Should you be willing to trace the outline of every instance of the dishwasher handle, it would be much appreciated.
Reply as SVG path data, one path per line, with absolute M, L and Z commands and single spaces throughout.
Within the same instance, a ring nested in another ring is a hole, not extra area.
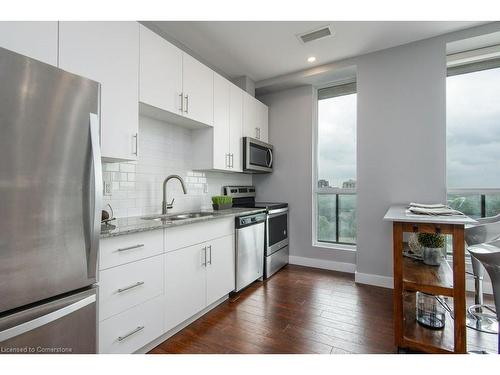
M 260 212 L 260 213 L 248 215 L 244 216 L 236 217 L 236 229 L 244 228 L 249 226 L 254 225 L 265 222 L 267 217 L 267 216 L 266 212 Z

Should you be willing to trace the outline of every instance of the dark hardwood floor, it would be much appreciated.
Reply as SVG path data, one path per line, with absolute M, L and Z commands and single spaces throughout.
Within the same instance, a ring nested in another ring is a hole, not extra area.
M 332 353 L 396 353 L 393 343 L 392 310 L 392 290 L 359 284 L 354 284 L 354 275 L 298 266 L 289 265 L 265 282 L 257 282 L 220 305 L 152 350 L 152 354 L 183 353 L 187 354 L 204 353 Z M 482 348 L 492 352 L 496 351 L 496 336 L 477 333 L 469 329 L 468 334 L 469 350 Z

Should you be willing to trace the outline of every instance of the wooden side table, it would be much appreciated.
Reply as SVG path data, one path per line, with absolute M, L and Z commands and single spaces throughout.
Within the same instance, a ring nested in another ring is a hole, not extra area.
M 406 215 L 406 206 L 391 206 L 384 217 L 384 220 L 393 222 L 393 253 L 394 285 L 393 298 L 394 320 L 394 338 L 397 349 L 411 349 L 431 353 L 467 353 L 466 328 L 465 253 L 464 228 L 466 224 L 477 224 L 476 220 L 463 216 L 442 216 Z M 452 268 L 446 261 L 439 266 L 429 266 L 407 257 L 403 257 L 403 236 L 404 232 L 415 233 L 429 233 L 448 234 L 452 236 L 453 258 Z M 429 294 L 446 296 L 453 298 L 454 320 L 448 316 L 443 330 L 433 330 L 420 326 L 416 320 L 416 291 Z

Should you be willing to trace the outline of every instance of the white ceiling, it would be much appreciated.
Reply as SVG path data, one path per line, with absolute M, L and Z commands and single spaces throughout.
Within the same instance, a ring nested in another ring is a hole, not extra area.
M 485 22 L 433 21 L 394 21 L 390 22 L 378 21 L 343 21 L 339 22 L 321 21 L 156 21 L 152 23 L 170 38 L 184 45 L 207 64 L 231 78 L 246 75 L 252 79 L 258 81 L 355 56 L 475 26 Z M 335 36 L 306 44 L 302 44 L 297 38 L 297 34 L 313 30 L 329 24 L 333 26 Z M 314 56 L 318 59 L 313 65 L 305 60 L 310 56 Z

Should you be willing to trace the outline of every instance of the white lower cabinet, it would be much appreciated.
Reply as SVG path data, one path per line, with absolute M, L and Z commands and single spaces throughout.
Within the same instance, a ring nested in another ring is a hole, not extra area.
M 166 254 L 165 259 L 166 266 L 165 269 L 165 326 L 166 330 L 173 328 L 195 314 L 203 309 L 206 305 L 206 289 L 204 257 L 204 251 L 205 245 L 200 244 L 176 250 Z
M 202 311 L 234 290 L 235 284 L 235 253 L 234 218 L 230 217 L 203 222 L 104 239 L 101 242 L 101 261 L 107 268 L 101 266 L 99 276 L 99 353 L 134 353 L 174 328 Z M 130 251 L 130 255 L 122 259 L 120 254 Z
M 166 230 L 165 283 L 165 327 L 167 331 L 179 325 L 234 290 L 235 284 L 235 255 L 234 232 L 234 218 L 228 218 L 176 228 L 170 228 Z M 188 229 L 192 229 L 190 238 L 186 236 Z M 173 249 L 171 244 L 179 244 L 178 248 Z M 189 238 L 190 244 L 186 243 Z
M 164 330 L 164 311 L 163 313 L 164 300 L 163 296 L 160 296 L 132 308 L 120 314 L 100 322 L 99 343 L 99 353 L 132 353 L 136 351 L 163 334 Z
M 235 259 L 234 236 L 232 235 L 216 239 L 209 242 L 209 250 L 206 272 L 207 305 L 211 304 L 235 289 Z
M 99 307 L 99 319 L 104 320 L 125 310 L 155 297 L 163 294 L 163 279 L 164 255 L 159 255 L 153 257 L 105 270 L 100 272 Z

